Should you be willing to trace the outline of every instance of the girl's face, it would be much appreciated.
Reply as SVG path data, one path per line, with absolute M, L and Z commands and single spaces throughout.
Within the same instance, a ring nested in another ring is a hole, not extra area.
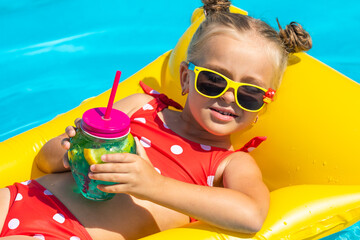
M 194 62 L 195 65 L 213 70 L 222 74 L 236 82 L 249 83 L 268 89 L 275 74 L 271 60 L 267 52 L 268 43 L 261 39 L 250 35 L 239 38 L 235 36 L 227 35 L 222 35 L 212 36 L 205 44 L 202 59 L 198 62 Z M 233 89 L 229 88 L 223 95 L 217 98 L 208 98 L 201 95 L 196 91 L 194 85 L 195 75 L 193 71 L 187 69 L 183 83 L 183 88 L 188 89 L 188 99 L 184 111 L 191 114 L 191 118 L 196 121 L 197 127 L 201 128 L 214 135 L 222 136 L 247 129 L 254 121 L 258 113 L 250 112 L 241 109 L 236 103 Z

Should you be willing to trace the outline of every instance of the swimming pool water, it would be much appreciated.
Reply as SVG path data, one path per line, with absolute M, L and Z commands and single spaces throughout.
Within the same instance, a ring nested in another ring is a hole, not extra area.
M 336 233 L 324 238 L 321 239 L 324 240 L 356 240 L 360 239 L 360 222 L 357 223 L 352 226 L 337 233 Z
M 0 142 L 48 121 L 57 115 L 78 106 L 82 100 L 99 94 L 111 87 L 116 70 L 122 70 L 122 81 L 163 53 L 173 48 L 181 35 L 189 25 L 192 11 L 201 5 L 200 0 L 169 1 L 165 0 L 152 1 L 140 0 L 131 2 L 114 0 L 101 1 L 89 0 L 0 0 L 0 122 Z M 360 19 L 359 15 L 360 1 L 354 0 L 343 2 L 332 0 L 327 1 L 315 0 L 310 3 L 300 3 L 295 1 L 275 0 L 245 1 L 233 0 L 233 4 L 248 11 L 250 15 L 266 20 L 271 26 L 276 26 L 276 16 L 284 26 L 292 21 L 298 21 L 309 31 L 313 38 L 313 49 L 308 53 L 356 81 L 360 83 L 360 49 L 357 45 L 360 41 Z M 347 233 L 359 233 L 360 223 L 352 227 Z M 343 235 L 339 235 L 337 239 L 342 239 Z
M 92 0 L 64 0 L 60 1 L 50 0 L 1 0 L 0 5 L 0 120 L 0 141 L 1 141 L 48 121 L 58 114 L 65 112 L 79 105 L 82 100 L 101 93 L 110 87 L 116 70 L 123 71 L 122 79 L 125 79 L 166 51 L 174 47 L 178 39 L 188 26 L 193 9 L 201 5 L 200 0 L 186 0 L 179 2 L 163 0 L 154 2 L 143 0 L 134 2 L 111 0 L 104 2 Z M 295 2 L 287 2 L 283 0 L 265 1 L 246 1 L 234 0 L 233 4 L 248 11 L 250 15 L 264 19 L 271 25 L 276 26 L 276 16 L 284 26 L 294 20 L 304 25 L 313 37 L 314 47 L 308 53 L 360 83 L 360 51 L 357 45 L 360 39 L 359 27 L 360 23 L 358 12 L 360 4 L 357 0 L 347 1 L 348 4 L 340 4 L 336 1 L 312 1 L 310 6 L 302 7 Z

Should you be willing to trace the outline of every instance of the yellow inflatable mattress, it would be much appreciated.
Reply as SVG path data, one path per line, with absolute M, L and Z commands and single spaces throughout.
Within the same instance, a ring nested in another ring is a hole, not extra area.
M 360 168 L 360 123 L 360 85 L 307 54 L 302 53 L 295 55 L 291 58 L 275 102 L 268 107 L 266 114 L 261 115 L 257 124 L 244 135 L 233 135 L 234 146 L 241 146 L 254 136 L 267 136 L 268 140 L 252 153 L 262 171 L 264 180 L 271 191 L 270 211 L 261 231 L 253 235 L 247 235 L 229 232 L 198 222 L 149 236 L 143 239 L 262 239 L 318 239 L 339 231 L 355 223 L 360 220 L 360 179 L 358 175 Z M 67 125 L 72 125 L 75 118 L 80 117 L 84 111 L 90 108 L 106 105 L 111 90 L 85 101 L 78 107 L 40 126 L 0 143 L 2 158 L 0 165 L 0 187 L 44 175 L 34 163 L 34 158 L 41 147 L 50 139 L 62 133 Z M 186 49 L 192 35 L 204 17 L 201 9 L 196 9 L 193 14 L 190 27 L 183 35 L 174 49 L 161 55 L 154 61 L 121 83 L 115 100 L 123 98 L 128 95 L 142 91 L 137 82 L 142 81 L 160 92 L 165 93 L 178 102 L 184 103 L 179 82 L 178 69 L 180 62 L 185 59 Z M 247 13 L 232 6 L 231 11 Z

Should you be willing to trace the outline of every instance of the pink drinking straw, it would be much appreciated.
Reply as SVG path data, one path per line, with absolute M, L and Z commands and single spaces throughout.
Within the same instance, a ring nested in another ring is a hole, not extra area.
M 113 105 L 114 100 L 116 93 L 120 78 L 121 74 L 121 71 L 117 71 L 116 74 L 112 88 L 110 96 L 106 110 L 104 118 L 105 120 L 109 120 L 110 118 L 110 116 Z

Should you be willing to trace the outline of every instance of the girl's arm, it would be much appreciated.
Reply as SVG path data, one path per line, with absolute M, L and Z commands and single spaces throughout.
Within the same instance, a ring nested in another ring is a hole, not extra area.
M 62 172 L 67 171 L 69 170 L 67 165 L 65 165 L 64 157 L 67 157 L 67 150 L 61 147 L 63 139 L 68 138 L 68 136 L 65 132 L 64 134 L 58 136 L 52 139 L 45 143 L 45 145 L 40 149 L 39 153 L 35 156 L 35 161 L 39 169 L 46 173 Z M 75 130 L 72 126 L 72 131 L 75 132 Z M 76 135 L 74 133 L 72 136 Z M 67 131 L 69 128 L 68 126 Z
M 188 215 L 194 218 L 225 229 L 239 232 L 250 233 L 259 231 L 267 215 L 269 204 L 269 192 L 262 180 L 261 174 L 255 162 L 251 156 L 242 152 L 237 152 L 227 158 L 224 162 L 223 171 L 221 175 L 223 187 L 213 187 L 201 186 L 182 182 L 159 175 L 149 163 L 143 158 L 129 154 L 119 154 L 103 155 L 102 160 L 109 163 L 105 164 L 91 165 L 92 171 L 89 178 L 122 183 L 117 185 L 107 186 L 99 186 L 100 190 L 108 192 L 125 193 L 131 194 L 139 198 L 149 200 L 153 202 Z
M 61 172 L 68 171 L 69 167 L 67 157 L 67 151 L 70 147 L 69 138 L 75 136 L 76 132 L 74 126 L 68 126 L 65 131 L 65 133 L 50 140 L 44 145 L 36 156 L 35 160 L 39 169 L 47 173 Z M 134 94 L 129 96 L 114 103 L 113 108 L 117 109 L 126 113 L 129 117 L 141 107 L 154 97 L 144 94 Z M 75 126 L 79 128 L 80 119 L 75 119 Z

